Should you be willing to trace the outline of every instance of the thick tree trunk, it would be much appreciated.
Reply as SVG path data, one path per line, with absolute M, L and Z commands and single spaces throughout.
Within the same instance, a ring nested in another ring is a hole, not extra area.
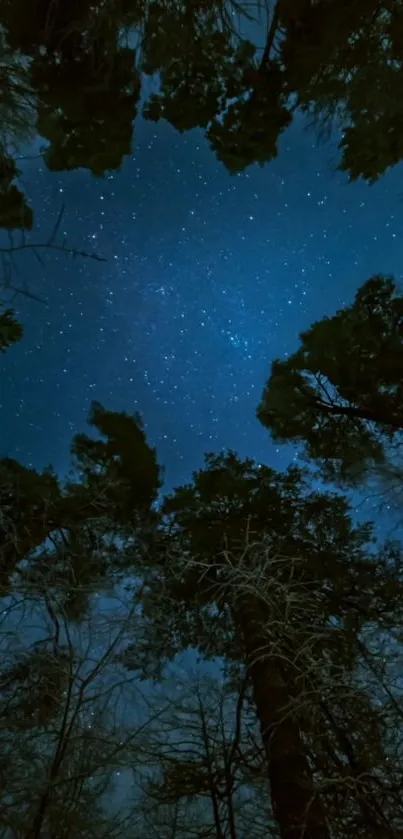
M 278 824 L 281 839 L 331 839 L 322 802 L 315 792 L 312 775 L 305 752 L 298 723 L 286 710 L 290 700 L 290 693 L 283 666 L 278 659 L 270 657 L 269 639 L 262 629 L 264 622 L 263 608 L 255 597 L 244 597 L 236 610 L 236 618 L 243 631 L 246 654 L 263 744 L 267 758 L 267 768 L 273 811 Z

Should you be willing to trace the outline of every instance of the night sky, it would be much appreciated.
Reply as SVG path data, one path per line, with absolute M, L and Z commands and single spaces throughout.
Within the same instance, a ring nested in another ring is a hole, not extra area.
M 356 289 L 376 271 L 402 277 L 403 168 L 399 165 L 371 187 L 361 183 L 349 184 L 346 177 L 334 171 L 337 161 L 336 140 L 319 145 L 301 117 L 281 140 L 278 158 L 263 169 L 255 165 L 239 176 L 231 177 L 217 161 L 199 131 L 181 136 L 165 124 L 136 122 L 133 155 L 119 171 L 99 180 L 84 170 L 63 174 L 48 173 L 39 156 L 22 162 L 23 184 L 35 210 L 36 228 L 30 240 L 43 241 L 49 235 L 62 202 L 67 206 L 62 229 L 70 246 L 104 255 L 106 263 L 48 254 L 43 268 L 28 251 L 20 256 L 15 284 L 26 278 L 30 291 L 44 299 L 45 303 L 19 298 L 14 305 L 25 328 L 24 339 L 1 357 L 1 453 L 38 468 L 50 463 L 63 475 L 69 464 L 69 444 L 74 432 L 85 430 L 90 401 L 96 399 L 108 408 L 143 414 L 149 441 L 157 448 L 160 463 L 166 467 L 166 487 L 181 483 L 202 463 L 203 453 L 227 447 L 281 469 L 294 457 L 288 448 L 277 449 L 254 416 L 272 359 L 296 350 L 299 332 L 321 317 L 352 301 Z

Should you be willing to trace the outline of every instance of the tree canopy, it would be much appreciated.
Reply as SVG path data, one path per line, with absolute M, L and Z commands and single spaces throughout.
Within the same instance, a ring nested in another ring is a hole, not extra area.
M 140 3 L 136 0 L 89 3 L 85 0 L 63 4 L 45 0 L 34 4 L 29 0 L 1 0 L 2 40 L 1 92 L 3 183 L 0 187 L 0 222 L 3 227 L 32 227 L 32 211 L 19 187 L 14 155 L 36 132 L 45 140 L 44 162 L 53 172 L 85 167 L 98 177 L 118 168 L 133 149 L 133 126 L 138 115 L 150 120 L 165 120 L 181 132 L 200 127 L 214 152 L 230 173 L 240 172 L 253 163 L 263 165 L 277 156 L 279 140 L 298 109 L 309 116 L 320 130 L 333 125 L 341 135 L 339 168 L 353 180 L 362 178 L 371 183 L 402 159 L 400 92 L 403 63 L 403 0 L 357 0 L 353 6 L 345 0 L 284 0 L 252 6 L 218 0 L 209 3 L 150 0 Z M 158 79 L 158 90 L 143 101 L 142 82 L 147 75 Z M 242 21 L 254 22 L 256 42 L 244 36 Z
M 26 834 L 38 839 L 65 811 L 67 799 L 60 796 L 61 787 L 70 793 L 68 821 L 81 839 L 89 839 L 86 801 L 93 801 L 102 767 L 134 761 L 147 800 L 140 805 L 146 823 L 150 816 L 149 796 L 162 806 L 155 815 L 179 820 L 195 818 L 200 795 L 208 795 L 213 809 L 216 835 L 222 839 L 224 821 L 242 824 L 244 808 L 229 783 L 237 777 L 250 791 L 266 782 L 266 822 L 262 830 L 281 839 L 298 839 L 303 829 L 308 839 L 393 836 L 403 817 L 400 793 L 403 781 L 401 760 L 402 715 L 395 669 L 401 666 L 403 584 L 401 546 L 376 541 L 370 524 L 355 525 L 347 500 L 338 493 L 312 491 L 308 476 L 295 467 L 283 473 L 239 458 L 233 451 L 207 455 L 204 467 L 193 475 L 192 482 L 159 499 L 162 479 L 155 452 L 147 443 L 140 417 L 112 411 L 94 402 L 88 420 L 94 434 L 76 434 L 71 447 L 72 472 L 64 483 L 49 468 L 40 473 L 11 459 L 1 459 L 1 596 L 4 607 L 0 635 L 7 655 L 0 682 L 2 770 L 5 774 L 12 741 L 18 745 L 18 774 L 8 775 L 3 824 L 23 824 Z M 189 751 L 171 752 L 172 742 L 188 742 L 190 706 L 185 707 L 182 725 L 168 744 L 163 727 L 156 731 L 165 744 L 157 761 L 154 734 L 142 740 L 140 757 L 125 745 L 131 742 L 131 732 L 116 725 L 117 713 L 104 717 L 96 704 L 101 696 L 110 697 L 110 681 L 99 691 L 98 673 L 107 664 L 117 668 L 117 685 L 130 685 L 134 675 L 161 684 L 156 714 L 161 714 L 165 667 L 191 648 L 205 662 L 219 659 L 227 690 L 247 700 L 249 717 L 253 714 L 255 740 L 241 743 L 240 733 L 235 735 L 240 750 L 216 752 L 211 770 L 206 770 L 206 753 L 196 759 L 196 741 L 190 743 L 193 757 L 189 764 Z M 85 690 L 89 689 L 101 737 L 91 741 Z M 44 626 L 38 643 L 25 634 L 27 616 L 32 611 L 37 625 Z M 40 773 L 32 774 L 23 762 L 46 752 Z M 97 607 L 99 595 L 117 600 L 118 614 Z M 194 796 L 193 816 L 177 810 L 183 798 Z M 30 795 L 22 801 L 17 778 L 24 774 Z M 142 771 L 157 762 L 154 776 L 145 783 Z M 25 621 L 15 636 L 14 620 L 20 609 Z M 203 831 L 204 815 L 198 826 L 191 820 L 184 823 Z M 81 788 L 71 785 L 78 774 L 84 780 Z M 91 622 L 105 622 L 97 634 Z M 103 823 L 97 808 L 93 817 Z
M 127 667 L 152 672 L 153 660 L 158 674 L 161 662 L 192 646 L 206 659 L 222 656 L 231 675 L 245 672 L 260 728 L 273 811 L 281 837 L 288 839 L 299 836 L 303 828 L 309 837 L 375 835 L 385 821 L 401 818 L 393 790 L 396 779 L 386 782 L 381 808 L 374 778 L 388 766 L 388 750 L 373 699 L 353 678 L 362 659 L 361 639 L 366 638 L 373 621 L 388 634 L 401 598 L 395 597 L 403 582 L 399 547 L 389 545 L 374 547 L 369 526 L 354 527 L 346 499 L 334 494 L 312 492 L 297 469 L 280 474 L 229 453 L 206 457 L 205 468 L 196 473 L 192 483 L 179 489 L 165 500 L 160 536 L 146 567 L 147 590 L 143 598 L 144 629 L 122 657 Z M 341 749 L 352 777 L 352 793 L 346 795 L 339 778 L 340 764 L 334 755 Z M 360 785 L 360 772 L 368 773 L 369 784 Z M 343 815 L 336 808 L 343 797 Z M 372 744 L 364 756 L 364 743 Z
M 258 409 L 258 417 L 276 441 L 300 443 L 307 457 L 315 461 L 327 479 L 356 484 L 375 469 L 379 471 L 392 457 L 398 462 L 403 424 L 403 298 L 393 278 L 376 275 L 369 279 L 356 293 L 353 304 L 314 324 L 300 336 L 300 348 L 284 361 L 275 360 Z
M 114 571 L 118 571 L 118 558 L 123 555 L 116 550 L 115 540 L 128 533 L 132 536 L 142 530 L 146 531 L 153 519 L 153 507 L 161 482 L 155 451 L 147 444 L 139 417 L 107 411 L 98 403 L 94 403 L 88 420 L 101 437 L 95 440 L 84 434 L 75 436 L 72 445 L 73 474 L 63 487 L 51 469 L 45 469 L 42 473 L 24 466 L 9 457 L 0 459 L 0 492 L 3 514 L 0 521 L 0 557 L 1 589 L 6 592 L 12 575 L 21 561 L 33 554 L 37 557 L 33 564 L 50 573 L 63 556 L 65 584 L 76 585 L 81 591 L 85 580 L 87 585 L 107 579 L 115 561 Z M 44 548 L 48 539 L 51 545 Z M 36 553 L 42 545 L 42 552 Z

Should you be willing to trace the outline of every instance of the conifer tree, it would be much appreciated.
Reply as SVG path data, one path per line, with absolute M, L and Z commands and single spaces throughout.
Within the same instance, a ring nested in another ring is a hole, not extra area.
M 403 298 L 393 278 L 379 275 L 370 278 L 356 293 L 353 304 L 315 323 L 300 336 L 300 348 L 284 361 L 275 360 L 258 409 L 258 417 L 276 441 L 300 443 L 307 458 L 317 464 L 325 478 L 343 483 L 358 484 L 365 478 L 399 462 L 403 425 Z

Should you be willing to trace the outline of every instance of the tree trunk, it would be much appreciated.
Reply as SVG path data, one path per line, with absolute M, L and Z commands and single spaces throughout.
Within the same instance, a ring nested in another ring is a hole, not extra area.
M 270 642 L 264 630 L 265 622 L 264 610 L 256 597 L 243 597 L 236 610 L 236 620 L 243 633 L 246 655 L 246 661 L 251 679 L 254 699 L 267 761 L 267 769 L 274 817 L 278 821 L 280 839 L 331 839 L 325 813 L 321 800 L 315 793 L 312 774 L 305 752 L 298 723 L 291 713 L 286 712 L 290 697 L 283 663 L 278 659 L 270 657 Z

